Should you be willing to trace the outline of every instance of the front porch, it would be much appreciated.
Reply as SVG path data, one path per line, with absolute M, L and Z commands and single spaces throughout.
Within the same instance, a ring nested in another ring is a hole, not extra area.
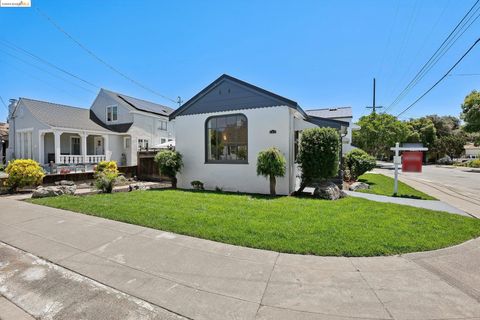
M 56 166 L 83 166 L 95 164 L 101 161 L 109 161 L 111 153 L 108 147 L 108 135 L 88 132 L 45 131 L 40 133 L 39 142 L 39 162 L 44 165 Z

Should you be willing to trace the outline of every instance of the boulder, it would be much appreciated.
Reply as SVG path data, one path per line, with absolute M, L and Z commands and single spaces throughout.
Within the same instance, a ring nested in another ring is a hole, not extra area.
M 44 187 L 40 186 L 35 189 L 32 195 L 32 198 L 36 198 L 53 197 L 63 195 L 74 195 L 76 190 L 76 186 L 74 184 L 73 186 L 67 185 L 62 185 L 58 186 L 52 186 Z
M 334 183 L 330 181 L 326 181 L 324 182 L 316 183 L 312 186 L 315 188 L 313 193 L 314 197 L 317 197 L 323 199 L 332 200 L 336 200 L 342 197 L 342 193 L 338 186 Z
M 370 187 L 367 183 L 361 182 L 354 182 L 349 186 L 349 190 L 351 191 L 355 191 L 365 189 L 369 189 Z
M 75 186 L 75 182 L 73 181 L 66 180 L 63 180 L 55 182 L 55 185 L 60 186 Z
M 140 182 L 140 183 L 133 184 L 129 185 L 129 191 L 140 190 L 146 190 L 147 188 L 144 184 Z

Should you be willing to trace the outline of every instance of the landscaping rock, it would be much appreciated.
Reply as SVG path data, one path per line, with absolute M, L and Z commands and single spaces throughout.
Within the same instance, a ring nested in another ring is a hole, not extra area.
M 147 186 L 146 188 L 145 184 L 141 183 L 135 183 L 137 184 L 133 184 L 129 185 L 129 193 L 130 191 L 139 190 L 147 190 Z
M 355 182 L 349 186 L 349 190 L 351 191 L 355 191 L 365 189 L 369 189 L 370 187 L 367 183 L 361 182 Z
M 67 195 L 74 195 L 76 191 L 76 186 L 74 185 L 62 185 L 58 186 L 52 186 L 44 187 L 40 186 L 35 189 L 32 195 L 32 198 L 36 198 L 53 197 L 62 195 L 66 194 Z
M 332 200 L 336 200 L 342 197 L 341 192 L 341 191 L 337 185 L 330 181 L 326 181 L 328 182 L 323 182 L 317 183 L 313 185 L 315 189 L 313 194 L 315 198 L 316 197 L 323 199 Z
M 55 185 L 60 186 L 75 186 L 75 182 L 73 181 L 66 180 L 63 180 L 55 182 Z

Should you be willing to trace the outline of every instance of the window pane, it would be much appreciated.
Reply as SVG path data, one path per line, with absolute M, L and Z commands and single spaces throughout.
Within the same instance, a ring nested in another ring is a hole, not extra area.
M 238 147 L 238 151 L 237 155 L 239 160 L 247 160 L 247 145 L 239 145 Z
M 234 115 L 230 116 L 217 117 L 209 119 L 207 125 L 207 132 L 206 155 L 207 161 L 230 161 L 234 162 L 240 160 L 247 161 L 247 122 L 245 116 Z
M 215 119 L 217 120 L 216 127 L 218 128 L 222 128 L 226 126 L 226 117 L 219 117 Z
M 111 121 L 112 119 L 111 107 L 108 107 L 107 110 L 107 121 Z
M 116 106 L 112 108 L 112 113 L 113 113 L 112 117 L 113 121 L 116 121 L 118 118 L 117 108 Z

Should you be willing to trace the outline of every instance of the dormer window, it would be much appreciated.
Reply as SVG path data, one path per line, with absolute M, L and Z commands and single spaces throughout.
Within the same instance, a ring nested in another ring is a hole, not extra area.
M 117 121 L 118 119 L 118 113 L 117 106 L 108 106 L 106 110 L 107 115 L 106 116 L 107 122 Z

